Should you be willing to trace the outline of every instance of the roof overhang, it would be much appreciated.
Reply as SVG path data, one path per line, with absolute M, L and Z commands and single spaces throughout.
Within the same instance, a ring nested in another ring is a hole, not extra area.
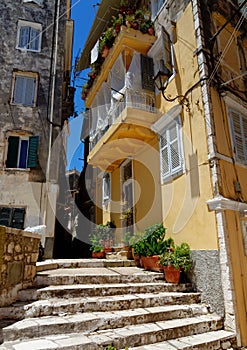
M 120 7 L 120 0 L 101 0 L 100 4 L 93 23 L 87 39 L 79 60 L 75 71 L 80 71 L 85 69 L 89 67 L 90 63 L 90 59 L 91 51 L 95 45 L 97 41 L 107 26 L 112 16 L 117 14 Z

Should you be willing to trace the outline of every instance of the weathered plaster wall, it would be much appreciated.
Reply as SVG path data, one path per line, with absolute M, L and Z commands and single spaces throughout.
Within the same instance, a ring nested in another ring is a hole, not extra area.
M 48 228 L 47 232 L 54 234 L 54 199 L 57 195 L 57 188 L 55 192 L 46 187 L 46 172 L 48 153 L 50 124 L 47 119 L 50 118 L 51 96 L 51 77 L 52 61 L 54 57 L 54 38 L 56 1 L 44 0 L 41 6 L 31 2 L 25 3 L 21 0 L 5 1 L 0 3 L 1 22 L 0 24 L 1 32 L 2 52 L 0 56 L 0 71 L 1 75 L 0 90 L 0 206 L 7 207 L 25 207 L 26 211 L 24 227 L 45 224 Z M 6 169 L 6 161 L 8 149 L 8 136 L 13 134 L 20 136 L 39 136 L 38 161 L 36 168 L 26 169 Z M 38 73 L 37 100 L 36 106 L 32 107 L 11 104 L 11 93 L 13 86 L 12 76 L 14 71 Z M 62 117 L 62 86 L 64 70 L 64 52 L 66 15 L 59 17 L 59 25 L 56 74 L 55 81 L 55 93 L 53 122 L 60 125 Z M 17 49 L 18 20 L 24 20 L 42 25 L 42 31 L 41 48 L 40 52 L 33 52 L 25 50 Z M 57 155 L 61 150 L 61 145 L 58 141 L 54 147 L 56 156 L 52 156 L 52 180 L 57 180 L 58 159 Z M 61 0 L 60 15 L 66 13 L 67 0 Z M 52 135 L 54 141 L 60 131 L 59 127 L 53 127 Z M 52 204 L 46 203 L 47 196 L 51 197 Z M 52 217 L 45 217 L 45 213 L 49 210 Z
M 38 257 L 40 237 L 39 235 L 15 229 L 7 228 L 3 226 L 0 226 L 0 306 L 4 306 L 9 305 L 17 299 L 17 294 L 19 290 L 24 289 L 31 286 L 36 273 L 36 264 Z

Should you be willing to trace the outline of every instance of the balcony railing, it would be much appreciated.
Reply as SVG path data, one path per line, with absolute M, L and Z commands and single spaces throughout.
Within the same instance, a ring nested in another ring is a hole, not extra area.
M 123 117 L 124 110 L 128 108 L 135 109 L 151 113 L 156 113 L 155 102 L 155 98 L 154 94 L 141 91 L 136 91 L 129 89 L 125 89 L 125 91 L 120 93 L 115 93 L 113 98 L 111 104 L 96 107 L 87 112 L 89 120 L 90 151 L 92 150 L 102 137 L 113 124 L 119 124 L 123 122 L 128 123 L 128 112 L 126 116 L 127 117 Z M 135 124 L 139 124 L 138 118 Z M 131 123 L 133 125 L 133 117 Z

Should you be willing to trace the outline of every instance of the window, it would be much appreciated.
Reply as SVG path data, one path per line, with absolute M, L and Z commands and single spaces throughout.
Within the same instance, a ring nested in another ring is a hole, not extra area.
M 19 49 L 23 49 L 31 51 L 35 51 L 39 52 L 41 48 L 41 32 L 42 28 L 41 24 L 20 20 L 19 22 L 18 20 L 17 42 L 17 48 Z
M 37 74 L 33 73 L 25 72 L 14 72 L 13 76 L 13 80 L 12 93 L 11 103 L 15 104 L 19 104 L 27 106 L 32 106 L 32 107 L 36 105 L 37 85 L 38 83 Z
M 16 208 L 4 207 L 0 207 L 0 225 L 19 229 L 23 229 L 24 227 L 25 208 Z
M 6 164 L 6 168 L 18 168 L 23 169 L 36 167 L 37 163 L 38 141 L 38 136 L 23 137 L 15 136 L 8 136 L 8 150 Z
M 247 164 L 247 116 L 233 109 L 228 109 L 228 112 L 230 116 L 230 120 L 232 135 L 233 144 L 235 156 L 237 161 L 242 164 Z
M 23 0 L 23 3 L 27 3 L 30 2 L 33 3 L 31 2 L 35 3 L 40 6 L 43 4 L 43 0 Z
M 160 136 L 160 145 L 161 167 L 161 176 L 162 180 L 172 176 L 179 175 L 183 170 L 183 163 L 184 165 L 182 150 L 182 137 L 181 132 L 182 130 L 179 116 L 169 124 L 163 130 Z
M 103 188 L 103 192 L 102 199 L 103 197 L 103 202 L 109 201 L 110 199 L 110 175 L 108 172 L 105 176 L 104 174 L 103 181 L 103 185 L 102 190 Z
M 154 19 L 157 15 L 160 10 L 164 4 L 165 4 L 166 0 L 151 0 L 151 5 L 152 19 Z

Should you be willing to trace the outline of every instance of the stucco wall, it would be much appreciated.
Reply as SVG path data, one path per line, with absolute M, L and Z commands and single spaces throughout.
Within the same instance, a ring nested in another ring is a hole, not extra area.
M 9 305 L 17 299 L 17 294 L 19 290 L 24 289 L 32 285 L 32 282 L 36 274 L 36 264 L 38 257 L 40 237 L 39 235 L 15 229 L 0 226 L 0 300 L 0 306 L 4 306 Z

